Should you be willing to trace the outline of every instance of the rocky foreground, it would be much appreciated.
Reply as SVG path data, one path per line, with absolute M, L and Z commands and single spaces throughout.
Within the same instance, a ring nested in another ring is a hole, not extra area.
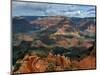
M 36 55 L 31 54 L 33 53 L 25 55 L 23 59 L 21 60 L 17 60 L 16 65 L 17 63 L 16 69 L 13 70 L 13 73 L 29 73 L 44 72 L 50 72 L 59 71 L 72 70 L 76 70 L 81 69 L 79 70 L 90 69 L 94 69 L 96 68 L 96 64 L 95 51 L 92 51 L 90 55 L 83 58 L 84 59 L 78 60 L 74 60 L 69 58 L 62 55 L 62 56 L 58 54 L 59 55 L 54 55 L 51 53 L 48 54 L 48 56 L 43 58 L 44 57 L 40 57 Z M 19 67 L 17 66 L 20 65 Z

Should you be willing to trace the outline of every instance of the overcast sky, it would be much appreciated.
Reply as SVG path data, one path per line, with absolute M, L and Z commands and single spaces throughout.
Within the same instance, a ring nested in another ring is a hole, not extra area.
M 95 12 L 96 14 L 95 10 L 95 6 L 92 6 L 88 5 L 90 6 L 82 5 L 77 5 L 63 4 L 53 4 L 43 3 L 39 3 L 25 2 L 19 2 L 13 1 L 12 4 L 12 16 L 58 16 L 56 15 L 71 17 L 95 17 Z

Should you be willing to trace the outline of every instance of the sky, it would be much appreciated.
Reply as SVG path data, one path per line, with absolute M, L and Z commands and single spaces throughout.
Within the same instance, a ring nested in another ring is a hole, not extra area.
M 95 6 L 89 5 L 78 5 L 64 4 L 60 4 L 46 3 L 40 3 L 36 2 L 38 3 L 34 2 L 23 2 L 13 1 L 12 4 L 12 16 L 59 16 L 74 17 L 82 17 L 80 18 L 87 17 L 95 17 L 96 15 L 95 16 L 96 11 L 95 10 Z

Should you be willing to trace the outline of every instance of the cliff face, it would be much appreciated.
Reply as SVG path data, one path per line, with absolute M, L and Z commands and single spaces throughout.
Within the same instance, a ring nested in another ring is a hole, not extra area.
M 13 20 L 14 33 L 13 34 L 13 65 L 14 69 L 13 72 L 16 73 L 22 73 L 39 72 L 43 72 L 60 71 L 70 70 L 87 69 L 95 69 L 96 67 L 96 51 L 94 47 L 95 47 L 95 25 L 94 18 L 69 18 L 61 16 L 47 16 L 43 17 L 39 16 L 41 17 L 34 17 L 36 18 L 30 17 L 15 17 Z
M 34 30 L 32 31 L 37 30 L 38 30 L 42 28 L 47 28 L 53 26 L 59 27 L 60 28 L 64 26 L 66 28 L 68 29 L 66 30 L 71 30 L 72 32 L 73 28 L 75 31 L 75 28 L 81 30 L 85 30 L 90 27 L 92 30 L 94 28 L 96 24 L 95 19 L 96 18 L 76 18 L 74 17 L 70 18 L 62 16 L 44 16 L 46 17 L 38 16 L 39 17 L 35 16 L 31 17 L 33 16 L 20 16 L 18 17 L 13 17 L 12 22 L 13 20 L 13 26 L 14 32 L 28 32 Z M 91 27 L 92 25 L 92 29 Z

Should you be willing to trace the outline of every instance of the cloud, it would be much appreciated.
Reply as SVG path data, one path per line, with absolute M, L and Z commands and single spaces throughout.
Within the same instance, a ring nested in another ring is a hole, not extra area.
M 39 3 L 25 2 L 17 2 L 13 1 L 12 6 L 12 15 L 15 16 L 26 16 L 24 15 L 29 16 L 27 15 L 34 16 L 58 16 L 56 15 L 71 17 L 88 17 L 86 16 L 91 17 L 91 15 L 95 17 L 95 13 L 92 12 L 95 12 L 95 6 L 87 6 L 83 5 L 85 6 L 81 5 L 77 5 L 65 4 L 67 5 L 63 4 L 53 4 L 43 3 Z
M 20 7 L 18 8 L 21 9 L 21 8 L 26 10 L 29 9 L 33 10 L 31 9 L 36 10 L 43 11 L 49 6 L 46 4 L 37 3 L 27 2 L 13 2 L 13 6 L 16 8 Z
M 97 10 L 96 9 L 96 7 L 92 7 L 86 11 L 88 11 L 89 12 Z

